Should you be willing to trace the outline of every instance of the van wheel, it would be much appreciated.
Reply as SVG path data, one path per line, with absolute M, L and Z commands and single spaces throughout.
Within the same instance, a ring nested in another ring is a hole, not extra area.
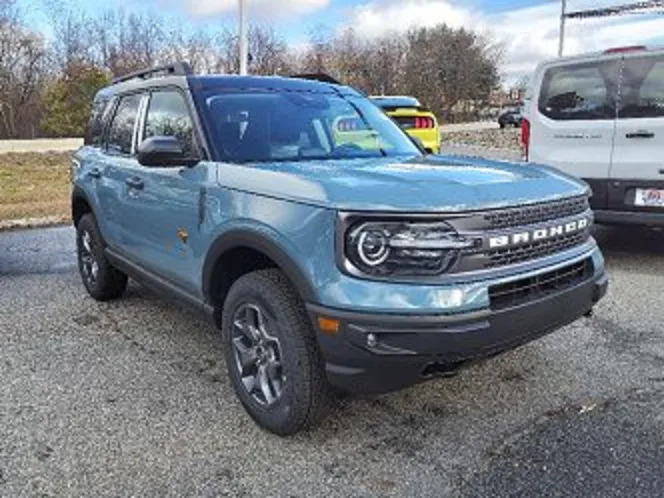
M 331 392 L 324 371 L 324 362 L 318 346 L 310 320 L 300 299 L 284 274 L 280 270 L 268 269 L 247 274 L 238 279 L 232 286 L 224 303 L 222 319 L 222 333 L 229 376 L 236 393 L 248 413 L 260 426 L 278 435 L 292 435 L 315 424 L 325 413 Z
M 78 267 L 84 285 L 90 296 L 99 301 L 106 301 L 120 297 L 124 292 L 127 286 L 127 276 L 112 266 L 105 257 L 103 241 L 99 233 L 95 218 L 92 214 L 86 214 L 78 221 L 76 237 Z

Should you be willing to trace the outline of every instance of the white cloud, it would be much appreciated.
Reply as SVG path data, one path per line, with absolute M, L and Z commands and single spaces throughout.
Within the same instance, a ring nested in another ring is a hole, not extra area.
M 330 3 L 330 0 L 247 0 L 248 7 L 252 16 L 265 19 L 280 18 L 286 18 L 295 15 L 300 15 L 310 13 L 325 7 Z M 204 17 L 222 14 L 238 12 L 238 0 L 189 0 L 184 2 L 186 10 L 195 16 Z M 181 3 L 176 0 L 170 0 L 178 3 Z
M 502 71 L 507 81 L 513 81 L 523 74 L 532 72 L 537 62 L 557 56 L 560 8 L 559 2 L 549 2 L 536 6 L 495 13 L 489 13 L 469 7 L 467 2 L 448 0 L 369 0 L 351 9 L 347 25 L 355 28 L 358 33 L 374 36 L 391 31 L 404 31 L 412 27 L 423 26 L 432 26 L 442 23 L 455 27 L 464 27 L 492 35 L 494 39 L 502 43 L 505 49 L 505 56 Z M 638 44 L 646 44 L 650 41 L 664 37 L 664 17 L 642 16 L 637 15 L 581 21 L 568 19 L 565 42 L 565 55 L 603 50 L 610 47 Z M 576 0 L 570 3 L 570 10 L 579 10 L 615 4 L 615 0 Z
M 373 0 L 352 8 L 349 25 L 355 27 L 357 32 L 370 36 L 375 36 L 391 30 L 406 30 L 414 26 L 429 27 L 444 23 L 454 27 L 472 25 L 473 21 L 480 17 L 480 13 L 475 13 L 468 8 L 456 6 L 450 2 L 441 0 L 411 0 L 387 1 Z

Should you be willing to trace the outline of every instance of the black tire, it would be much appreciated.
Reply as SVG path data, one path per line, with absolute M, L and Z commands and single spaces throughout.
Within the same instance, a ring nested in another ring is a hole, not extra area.
M 84 285 L 90 296 L 99 301 L 107 301 L 120 297 L 126 289 L 128 280 L 126 275 L 115 268 L 109 263 L 104 253 L 104 244 L 98 229 L 94 216 L 89 213 L 82 216 L 77 225 L 76 241 L 77 247 L 78 266 Z
M 229 376 L 236 393 L 246 410 L 259 426 L 281 436 L 291 435 L 316 424 L 326 412 L 332 394 L 324 372 L 324 364 L 310 320 L 299 296 L 283 273 L 275 268 L 250 273 L 239 278 L 232 286 L 224 303 L 222 319 L 222 333 Z M 252 340 L 252 335 L 247 333 L 246 321 L 257 324 L 267 333 L 252 334 L 268 339 Z M 279 367 L 272 368 L 272 373 L 260 375 L 261 367 L 270 372 L 270 365 L 278 363 Z M 244 368 L 240 366 L 241 358 L 249 359 Z M 261 380 L 265 381 L 271 400 L 265 395 L 264 384 Z M 255 319 L 261 313 L 263 318 Z
M 499 122 L 499 125 L 501 129 L 502 129 L 506 128 L 506 124 L 503 122 Z

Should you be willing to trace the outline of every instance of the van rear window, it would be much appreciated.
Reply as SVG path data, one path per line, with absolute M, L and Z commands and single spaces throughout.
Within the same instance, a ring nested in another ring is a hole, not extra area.
M 540 113 L 554 120 L 592 120 L 615 119 L 616 113 L 616 99 L 619 70 L 619 62 L 613 61 L 599 61 L 591 63 L 585 63 L 551 68 L 546 71 L 543 78 L 538 105 Z
M 623 71 L 619 112 L 619 118 L 651 118 L 664 116 L 664 56 L 626 58 Z

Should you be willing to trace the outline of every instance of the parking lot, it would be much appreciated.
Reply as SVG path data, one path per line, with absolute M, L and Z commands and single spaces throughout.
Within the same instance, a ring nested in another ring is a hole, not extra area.
M 217 332 L 196 316 L 133 284 L 123 300 L 102 305 L 86 296 L 75 267 L 72 228 L 59 228 L 0 233 L 0 496 L 198 495 L 203 496 L 528 496 L 655 496 L 664 488 L 664 307 L 662 303 L 664 234 L 645 230 L 602 228 L 595 230 L 606 256 L 611 277 L 610 292 L 590 317 L 504 356 L 474 366 L 454 378 L 434 381 L 405 391 L 371 399 L 343 399 L 318 430 L 284 440 L 258 429 L 241 408 L 227 380 Z

